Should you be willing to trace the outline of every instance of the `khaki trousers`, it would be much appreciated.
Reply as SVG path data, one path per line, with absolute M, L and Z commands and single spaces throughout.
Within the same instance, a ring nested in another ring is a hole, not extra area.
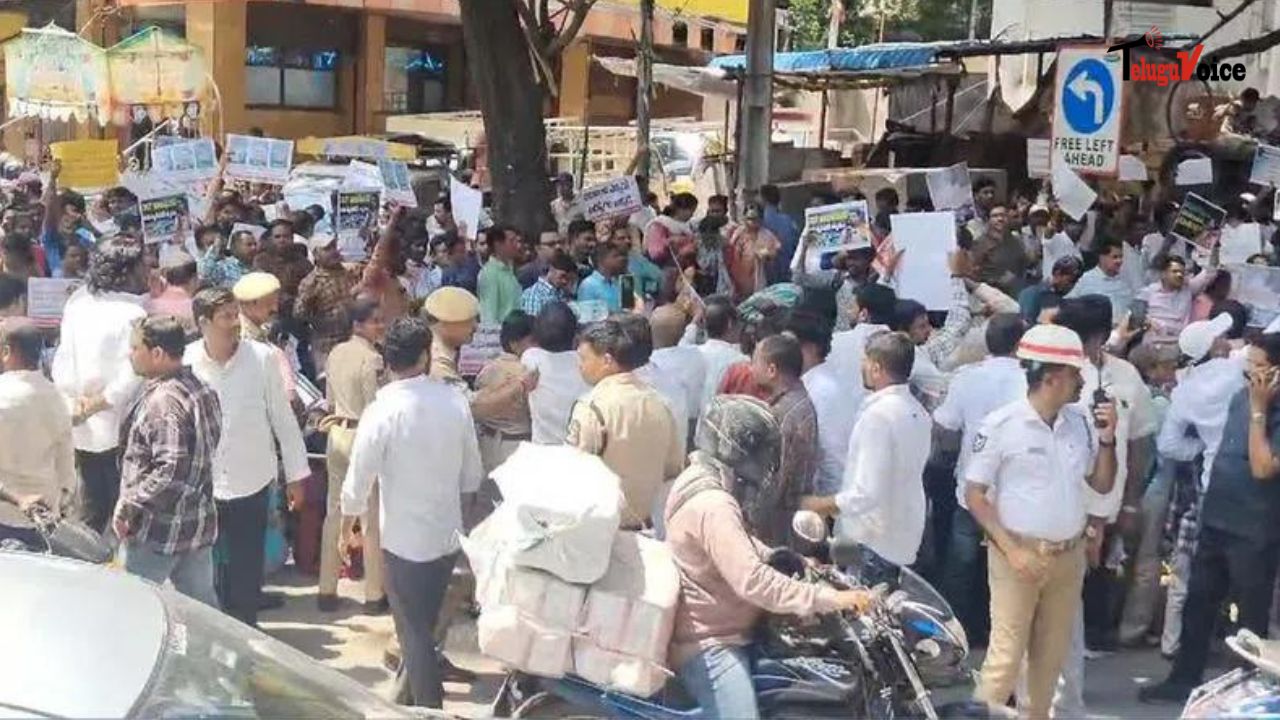
M 336 594 L 340 564 L 337 548 L 342 520 L 340 501 L 342 484 L 347 472 L 356 430 L 334 425 L 329 431 L 326 461 L 328 478 L 327 508 L 322 534 L 319 592 L 322 596 Z M 380 543 L 379 508 L 379 490 L 376 482 L 369 498 L 368 510 L 361 518 L 363 541 L 362 555 L 364 564 L 365 602 L 375 602 L 384 599 L 383 560 Z
M 1027 580 L 1017 575 L 1002 553 L 992 545 L 988 550 L 988 570 L 991 599 L 991 635 L 976 694 L 976 698 L 996 706 L 1003 706 L 1016 688 L 1024 656 L 1026 660 L 1027 707 L 1020 708 L 1020 715 L 1037 720 L 1048 719 L 1056 685 L 1070 647 L 1077 613 L 1080 605 L 1085 566 L 1084 547 L 1082 543 L 1065 552 L 1043 557 L 1044 565 L 1036 580 Z

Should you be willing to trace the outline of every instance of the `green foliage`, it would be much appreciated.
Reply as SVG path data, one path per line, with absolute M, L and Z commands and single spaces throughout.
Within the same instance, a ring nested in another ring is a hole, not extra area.
M 846 0 L 845 16 L 840 28 L 840 47 L 854 47 L 876 42 L 879 37 L 881 17 L 884 22 L 885 39 L 917 39 L 925 41 L 962 39 L 968 37 L 970 0 Z M 788 27 L 791 33 L 791 50 L 825 49 L 832 0 L 790 0 Z M 989 23 L 989 0 L 979 0 L 978 37 L 984 37 Z

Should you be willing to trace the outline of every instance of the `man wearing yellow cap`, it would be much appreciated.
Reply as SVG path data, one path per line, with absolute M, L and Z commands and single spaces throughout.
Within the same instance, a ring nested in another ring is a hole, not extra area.
M 296 379 L 293 365 L 288 358 L 291 354 L 276 346 L 267 336 L 266 326 L 278 317 L 279 311 L 281 288 L 280 280 L 270 273 L 254 272 L 245 275 L 233 285 L 232 293 L 238 303 L 240 314 L 241 337 L 266 344 L 273 349 L 282 373 L 286 391 L 291 403 L 296 399 Z
M 971 512 L 988 537 L 992 632 L 975 697 L 994 705 L 1003 705 L 1014 691 L 1025 656 L 1028 703 L 1019 714 L 1034 719 L 1048 718 L 1054 690 L 1070 648 L 1086 566 L 1087 487 L 1105 496 L 1115 483 L 1117 464 L 1115 437 L 1117 422 L 1116 407 L 1109 399 L 1094 404 L 1091 416 L 1077 405 L 1083 383 L 1081 372 L 1086 363 L 1082 341 L 1076 332 L 1058 325 L 1037 325 L 1024 334 L 1016 351 L 1027 372 L 1028 396 L 989 414 L 972 442 L 972 454 L 965 472 L 965 497 Z

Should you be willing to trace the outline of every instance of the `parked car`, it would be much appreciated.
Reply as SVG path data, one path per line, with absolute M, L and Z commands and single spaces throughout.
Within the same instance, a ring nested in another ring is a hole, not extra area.
M 239 718 L 394 718 L 449 717 L 436 712 L 394 705 L 342 674 L 320 664 L 300 652 L 209 607 L 121 571 L 48 555 L 0 550 L 0 638 L 4 638 L 0 664 L 0 718 L 95 717 L 128 718 L 228 717 Z

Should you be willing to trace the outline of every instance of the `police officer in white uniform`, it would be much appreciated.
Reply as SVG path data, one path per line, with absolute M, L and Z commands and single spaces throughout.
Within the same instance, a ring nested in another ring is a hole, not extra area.
M 1054 688 L 1070 645 L 1085 572 L 1086 486 L 1103 495 L 1111 490 L 1116 475 L 1115 408 L 1108 400 L 1095 406 L 1092 418 L 1073 404 L 1079 400 L 1085 357 L 1080 337 L 1068 328 L 1042 324 L 1029 330 L 1019 343 L 1017 355 L 1027 369 L 1028 396 L 990 414 L 974 440 L 966 474 L 966 499 L 972 514 L 987 535 L 992 624 L 990 642 L 975 696 L 994 705 L 1003 705 L 1015 689 L 1024 655 L 1027 659 L 1028 704 L 1020 713 L 1033 719 L 1048 718 Z

